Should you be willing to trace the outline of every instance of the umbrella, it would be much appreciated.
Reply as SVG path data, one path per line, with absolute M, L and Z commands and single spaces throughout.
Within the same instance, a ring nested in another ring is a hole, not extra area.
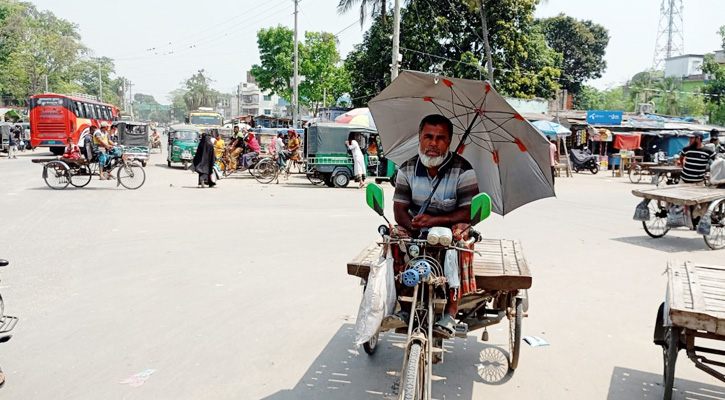
M 441 77 L 437 75 L 405 70 L 384 90 L 368 103 L 376 121 L 386 156 L 399 165 L 419 153 L 418 124 L 428 114 L 441 114 L 451 119 L 454 129 L 451 147 L 468 160 L 475 169 L 480 190 L 491 195 L 493 212 L 503 215 L 523 205 L 538 199 L 554 196 L 552 177 L 550 171 L 549 141 L 508 104 L 487 82 Z
M 544 120 L 538 120 L 540 121 L 535 121 L 531 124 L 540 130 L 540 131 L 549 136 L 568 136 L 572 134 L 571 130 L 558 123 Z
M 341 123 L 357 125 L 368 127 L 376 129 L 376 125 L 373 119 L 373 117 L 368 108 L 356 108 L 345 113 L 335 118 L 335 123 Z

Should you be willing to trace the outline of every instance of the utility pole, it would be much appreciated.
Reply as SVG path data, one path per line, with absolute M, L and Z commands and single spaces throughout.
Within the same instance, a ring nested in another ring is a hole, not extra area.
M 483 2 L 483 0 L 479 0 L 480 15 L 482 22 L 482 32 L 485 49 L 486 56 L 487 60 L 487 65 L 488 81 L 492 86 L 494 81 L 493 72 L 493 64 L 490 46 L 488 34 L 486 14 Z
M 237 104 L 236 117 L 239 117 L 240 115 L 240 111 L 241 93 L 241 84 L 238 84 L 237 89 Z
M 293 123 L 293 128 L 297 129 L 298 109 L 298 8 L 299 0 L 294 0 L 295 4 L 294 19 L 294 61 L 293 104 L 293 118 L 292 125 Z
M 103 102 L 103 89 L 102 84 L 101 67 L 100 58 L 98 61 L 98 67 L 99 87 L 99 101 Z
M 129 82 L 128 81 L 129 91 L 129 107 L 132 120 L 135 120 L 135 117 L 133 107 L 133 101 L 132 88 L 134 85 L 133 83 Z
M 399 70 L 399 59 L 400 55 L 399 50 L 400 20 L 400 0 L 395 0 L 394 10 L 393 33 L 392 55 L 391 76 L 391 82 L 397 78 Z
M 48 87 L 48 76 L 46 73 L 45 78 L 45 93 L 47 94 L 49 92 Z

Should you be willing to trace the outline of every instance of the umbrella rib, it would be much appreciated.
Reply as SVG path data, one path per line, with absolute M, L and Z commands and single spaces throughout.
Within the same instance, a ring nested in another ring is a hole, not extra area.
M 436 102 L 432 101 L 431 102 L 441 114 L 446 114 L 441 110 L 444 110 L 451 114 L 455 116 L 455 112 L 451 111 L 444 107 L 438 105 Z M 461 130 L 465 130 L 465 128 L 461 125 L 457 125 L 452 121 L 451 121 L 453 125 Z M 458 122 L 457 118 L 453 118 L 457 120 Z

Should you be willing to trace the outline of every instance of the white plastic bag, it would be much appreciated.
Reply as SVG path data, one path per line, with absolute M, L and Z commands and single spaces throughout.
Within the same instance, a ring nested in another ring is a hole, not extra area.
M 389 246 L 385 246 L 377 262 L 371 269 L 358 313 L 355 332 L 355 344 L 359 345 L 369 341 L 377 332 L 384 318 L 393 313 L 396 303 L 396 292 L 394 283 L 393 258 Z
M 444 272 L 450 289 L 456 289 L 460 287 L 459 271 L 458 256 L 458 251 L 454 249 L 450 249 L 445 252 L 444 268 Z
M 713 185 L 718 185 L 725 184 L 725 159 L 717 158 L 713 162 L 710 168 L 710 183 Z

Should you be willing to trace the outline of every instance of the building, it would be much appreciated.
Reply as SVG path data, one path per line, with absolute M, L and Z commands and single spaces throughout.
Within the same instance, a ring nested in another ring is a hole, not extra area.
M 288 114 L 287 103 L 277 95 L 273 94 L 268 91 L 262 91 L 254 82 L 243 82 L 238 85 L 237 94 L 230 99 L 230 105 L 231 111 L 234 116 L 244 115 L 286 117 Z
M 665 77 L 675 77 L 683 80 L 687 80 L 691 77 L 695 78 L 698 77 L 703 77 L 702 69 L 704 61 L 704 55 L 700 55 L 688 54 L 669 58 L 665 60 Z

